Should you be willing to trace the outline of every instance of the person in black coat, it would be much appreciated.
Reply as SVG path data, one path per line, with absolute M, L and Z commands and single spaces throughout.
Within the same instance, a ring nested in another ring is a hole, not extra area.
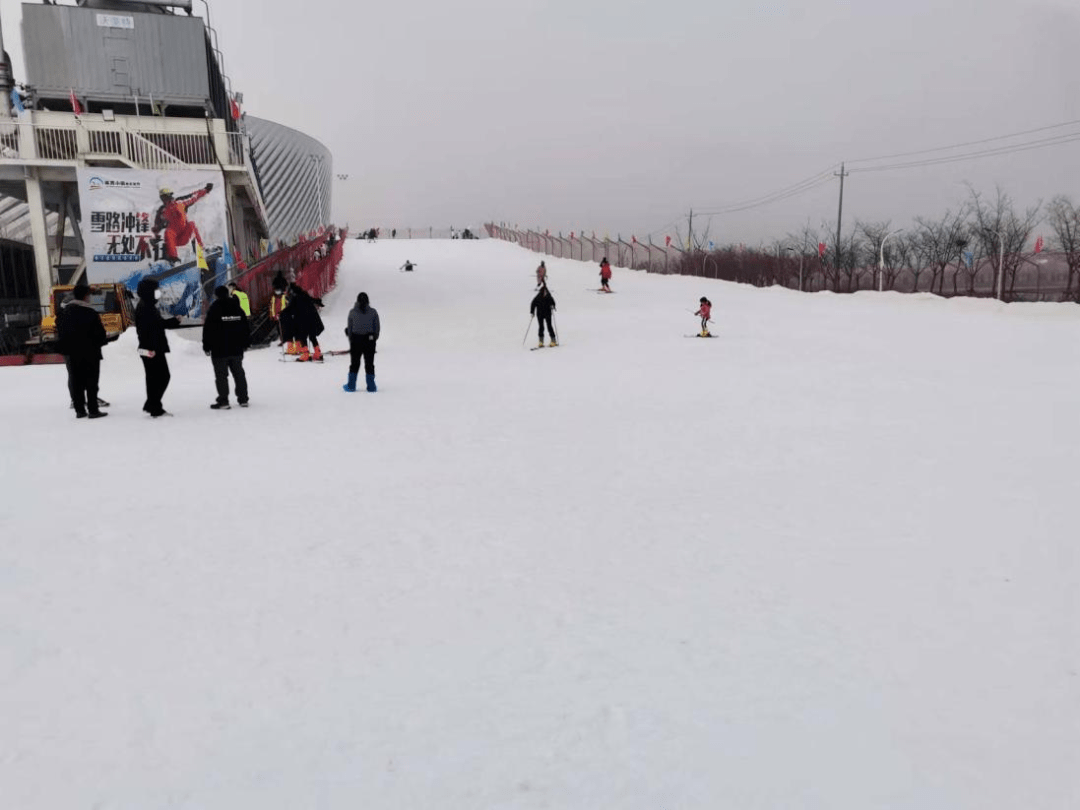
M 298 285 L 294 283 L 290 287 L 289 304 L 283 312 L 290 312 L 289 321 L 292 338 L 300 344 L 300 361 L 316 360 L 321 361 L 323 356 L 317 338 L 325 328 L 317 309 L 323 306 L 321 299 L 312 297 Z M 309 338 L 313 347 L 313 354 L 309 353 L 307 342 Z
M 248 407 L 248 390 L 246 376 L 243 366 L 243 354 L 250 344 L 249 323 L 240 303 L 224 285 L 215 289 L 215 300 L 211 305 L 204 323 L 202 343 L 205 354 L 212 359 L 218 398 L 210 407 L 215 410 L 230 409 L 228 374 L 232 373 L 238 404 L 242 407 Z
M 162 405 L 162 398 L 171 378 L 166 358 L 169 346 L 165 330 L 179 327 L 180 321 L 179 317 L 163 318 L 156 305 L 160 295 L 158 280 L 144 277 L 137 285 L 139 300 L 135 313 L 135 322 L 138 340 L 138 348 L 144 367 L 146 383 L 146 400 L 142 409 L 156 418 L 167 414 Z
M 530 313 L 535 315 L 539 324 L 539 348 L 544 345 L 545 322 L 550 336 L 550 346 L 557 346 L 557 337 L 552 324 L 552 314 L 556 307 L 555 302 L 545 283 L 531 302 Z
M 91 289 L 85 284 L 77 284 L 73 290 L 73 298 L 63 304 L 56 321 L 60 351 L 64 355 L 68 373 L 68 386 L 71 399 L 77 418 L 99 418 L 109 415 L 98 408 L 98 387 L 102 357 L 101 348 L 108 342 L 106 333 L 99 314 L 87 300 Z

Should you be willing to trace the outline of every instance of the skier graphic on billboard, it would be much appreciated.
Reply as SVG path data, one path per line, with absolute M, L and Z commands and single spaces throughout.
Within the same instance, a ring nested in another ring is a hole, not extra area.
M 188 209 L 213 190 L 213 183 L 207 183 L 204 187 L 177 198 L 170 187 L 160 187 L 159 194 L 161 204 L 156 213 L 152 232 L 157 239 L 164 230 L 164 242 L 163 259 L 174 265 L 181 261 L 178 254 L 178 247 L 190 243 L 193 239 L 203 248 L 203 241 L 195 222 L 188 218 Z

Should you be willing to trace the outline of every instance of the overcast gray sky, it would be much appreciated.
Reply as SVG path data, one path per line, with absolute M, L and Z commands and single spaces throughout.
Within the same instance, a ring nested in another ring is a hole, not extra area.
M 487 218 L 554 230 L 663 236 L 665 225 L 693 209 L 712 210 L 786 187 L 840 162 L 972 141 L 1080 118 L 1080 4 L 1063 0 L 880 0 L 755 4 L 725 0 L 548 0 L 363 3 L 322 0 L 210 0 L 210 11 L 235 89 L 244 91 L 246 111 L 304 130 L 328 146 L 345 181 L 335 181 L 334 216 L 357 227 L 477 226 Z M 857 217 L 905 223 L 916 214 L 937 215 L 966 197 L 965 180 L 990 193 L 999 183 L 1022 205 L 1065 192 L 1080 199 L 1080 142 L 997 157 L 890 172 L 852 174 L 845 183 L 845 226 Z M 836 218 L 836 179 L 806 193 L 747 211 L 712 217 L 715 240 L 753 243 Z M 20 4 L 2 0 L 5 40 L 21 79 Z

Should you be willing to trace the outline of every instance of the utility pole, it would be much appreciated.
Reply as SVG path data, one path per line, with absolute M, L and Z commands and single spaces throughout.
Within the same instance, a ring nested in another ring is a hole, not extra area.
M 836 240 L 836 269 L 839 273 L 841 261 L 841 229 L 843 201 L 844 178 L 849 174 L 845 172 L 845 164 L 841 163 L 841 170 L 839 174 L 834 173 L 834 176 L 840 176 L 840 182 L 838 217 Z
M 688 254 L 692 249 L 693 241 L 692 223 L 693 215 L 692 208 L 691 207 L 689 215 L 688 236 L 687 250 Z

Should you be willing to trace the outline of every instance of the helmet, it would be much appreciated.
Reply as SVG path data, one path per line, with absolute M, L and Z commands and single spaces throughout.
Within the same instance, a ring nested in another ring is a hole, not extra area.
M 166 187 L 159 188 L 159 196 L 173 196 L 174 192 L 170 188 Z

